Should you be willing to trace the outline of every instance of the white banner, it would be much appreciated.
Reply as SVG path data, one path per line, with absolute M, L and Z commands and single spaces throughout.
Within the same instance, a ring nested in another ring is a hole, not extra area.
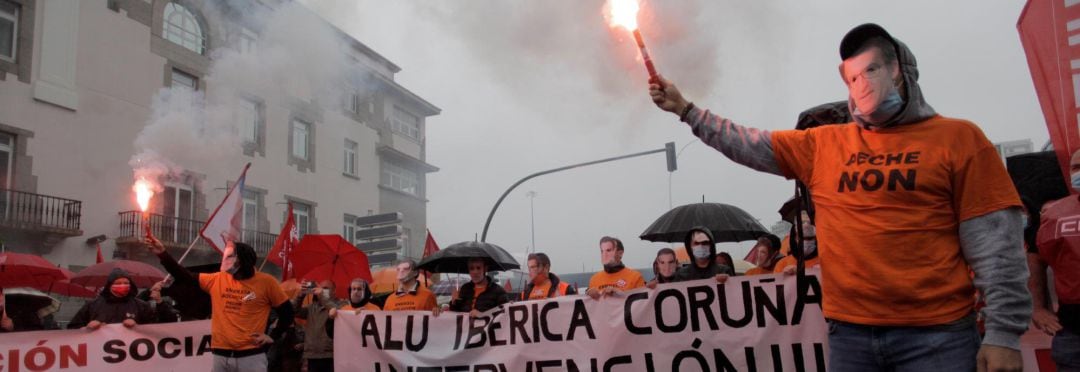
M 120 324 L 105 325 L 95 331 L 81 330 L 70 330 L 0 333 L 0 371 L 82 370 L 87 371 L 207 371 L 211 369 L 213 360 L 210 351 L 210 320 L 189 322 L 141 325 L 129 329 Z
M 334 356 L 336 370 L 389 372 L 394 371 L 653 371 L 775 370 L 824 371 L 827 360 L 827 327 L 820 308 L 820 286 L 817 276 L 810 276 L 799 291 L 794 276 L 768 275 L 732 278 L 725 284 L 717 284 L 713 279 L 664 285 L 652 290 L 645 288 L 597 301 L 581 296 L 507 304 L 471 320 L 467 314 L 445 313 L 435 318 L 425 311 L 344 313 L 335 324 Z

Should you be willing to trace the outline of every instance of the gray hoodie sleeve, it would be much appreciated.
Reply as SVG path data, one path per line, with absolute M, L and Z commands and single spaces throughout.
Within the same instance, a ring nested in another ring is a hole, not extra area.
M 776 161 L 769 131 L 740 126 L 730 120 L 713 114 L 706 110 L 695 107 L 686 115 L 685 122 L 689 124 L 694 134 L 707 144 L 716 149 L 735 162 L 759 171 L 779 175 L 783 175 Z
M 1021 211 L 1017 208 L 1007 208 L 969 219 L 960 223 L 959 230 L 962 253 L 975 274 L 974 283 L 985 299 L 986 331 L 982 344 L 1000 346 L 1020 350 L 1020 336 L 1027 330 L 1031 315 L 1032 307 L 1031 296 L 1026 286 L 1029 275 L 1023 244 L 1023 225 Z

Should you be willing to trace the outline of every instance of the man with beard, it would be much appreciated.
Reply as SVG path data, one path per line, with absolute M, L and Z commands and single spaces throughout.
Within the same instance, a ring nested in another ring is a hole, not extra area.
M 645 283 L 642 276 L 638 271 L 625 267 L 621 261 L 624 250 L 623 243 L 617 238 L 606 236 L 600 239 L 601 258 L 604 270 L 593 275 L 590 280 L 587 293 L 591 298 L 596 299 L 623 291 L 643 287 Z
M 550 298 L 577 294 L 576 290 L 567 283 L 560 281 L 559 277 L 550 272 L 551 264 L 549 257 L 543 253 L 532 253 L 527 256 L 527 263 L 529 278 L 529 282 L 521 293 L 521 300 L 532 300 Z
M 293 308 L 274 277 L 254 270 L 257 258 L 254 248 L 244 243 L 228 241 L 221 264 L 221 271 L 214 273 L 202 273 L 194 275 L 181 265 L 166 251 L 165 246 L 148 231 L 146 237 L 151 253 L 157 255 L 161 263 L 177 282 L 196 283 L 202 290 L 210 295 L 212 311 L 211 320 L 211 347 L 214 358 L 212 372 L 232 372 L 265 371 L 267 367 L 266 347 L 292 326 L 294 313 Z M 269 335 L 264 334 L 271 309 L 276 313 L 279 322 Z
M 695 227 L 688 232 L 684 241 L 684 246 L 688 248 L 692 256 L 692 263 L 682 268 L 676 272 L 676 281 L 685 281 L 714 278 L 719 282 L 724 282 L 729 277 L 734 275 L 733 267 L 717 263 L 715 243 L 711 231 L 704 227 Z
M 104 324 L 121 323 L 126 327 L 131 328 L 138 324 L 152 323 L 157 321 L 154 309 L 145 301 L 136 298 L 138 291 L 129 274 L 122 269 L 116 268 L 109 275 L 105 285 L 96 299 L 85 304 L 76 314 L 67 325 L 67 329 L 85 328 L 89 330 L 97 330 Z
M 455 291 L 449 306 L 450 311 L 470 313 L 473 317 L 507 302 L 508 302 L 505 289 L 498 285 L 493 278 L 487 275 L 488 264 L 483 258 L 471 258 L 466 262 L 471 280 Z
M 839 371 L 1022 369 L 1019 337 L 1026 330 L 1031 313 L 1031 298 L 1026 287 L 1027 273 L 1022 244 L 1022 203 L 994 146 L 973 122 L 940 116 L 925 100 L 918 82 L 919 72 L 911 50 L 876 24 L 863 24 L 849 31 L 841 41 L 839 74 L 848 90 L 848 107 L 855 122 L 801 130 L 769 131 L 745 127 L 693 105 L 665 78 L 650 83 L 649 92 L 656 106 L 679 116 L 700 139 L 738 163 L 760 171 L 802 181 L 813 197 L 821 260 L 823 312 L 829 323 L 830 370 Z M 972 298 L 976 287 L 986 296 L 986 336 L 979 343 Z

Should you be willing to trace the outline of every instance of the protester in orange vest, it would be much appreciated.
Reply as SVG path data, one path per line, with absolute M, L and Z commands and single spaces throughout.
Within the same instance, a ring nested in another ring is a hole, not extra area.
M 560 281 L 559 277 L 550 272 L 551 263 L 549 257 L 543 253 L 533 253 L 528 255 L 527 260 L 528 273 L 530 281 L 521 293 L 521 300 L 532 300 L 550 298 L 577 294 L 576 290 L 567 283 Z
M 819 266 L 820 262 L 816 229 L 815 225 L 811 223 L 807 212 L 802 211 L 802 228 L 806 237 L 802 239 L 803 257 L 805 260 L 804 267 L 809 268 Z M 794 254 L 781 258 L 775 265 L 773 272 L 791 275 L 795 273 L 797 269 L 797 261 Z M 798 239 L 798 229 L 792 229 L 791 239 Z M 797 247 L 793 243 L 791 247 Z
M 745 275 L 749 276 L 754 275 L 770 274 L 774 272 L 775 265 L 784 257 L 779 252 L 781 243 L 779 237 L 772 234 L 768 234 L 757 239 L 757 244 L 753 247 L 754 255 L 754 261 L 757 266 L 748 270 Z
M 437 306 L 435 295 L 428 289 L 420 285 L 418 279 L 419 273 L 416 262 L 410 259 L 403 259 L 396 266 L 397 271 L 398 287 L 395 292 L 390 294 L 382 310 L 390 311 L 409 310 L 418 310 L 431 311 L 437 316 L 440 310 Z
M 655 104 L 689 124 L 694 134 L 735 162 L 763 172 L 798 180 L 807 186 L 813 199 L 822 265 L 821 288 L 823 313 L 829 320 L 830 370 L 1020 370 L 1020 335 L 1025 332 L 1031 313 L 1031 297 L 1026 288 L 1027 272 L 1022 249 L 1022 223 L 1020 199 L 995 147 L 973 122 L 938 115 L 926 101 L 918 84 L 919 73 L 913 52 L 877 24 L 863 24 L 849 31 L 840 42 L 841 63 L 837 71 L 848 89 L 848 109 L 855 121 L 803 130 L 768 131 L 742 126 L 686 101 L 675 85 L 661 77 L 650 83 L 649 92 Z M 972 300 L 976 286 L 986 295 L 986 336 L 978 341 Z M 968 275 L 968 267 L 977 273 L 972 280 Z
M 624 291 L 641 287 L 645 284 L 642 276 L 638 271 L 625 267 L 621 260 L 624 250 L 623 242 L 616 238 L 605 236 L 600 241 L 601 261 L 605 269 L 591 276 L 587 293 L 592 299 L 598 299 L 603 296 L 608 296 L 620 291 Z
M 647 282 L 646 286 L 652 290 L 659 284 L 676 282 L 676 272 L 678 268 L 678 262 L 676 252 L 670 248 L 663 248 L 658 251 L 653 263 L 653 271 L 655 275 L 653 279 Z

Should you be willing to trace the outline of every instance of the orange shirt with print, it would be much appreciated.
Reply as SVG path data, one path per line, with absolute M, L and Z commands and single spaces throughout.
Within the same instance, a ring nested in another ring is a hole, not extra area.
M 383 310 L 388 311 L 413 310 L 420 310 L 429 311 L 434 309 L 437 305 L 436 299 L 433 293 L 429 289 L 419 286 L 413 291 L 399 292 L 391 293 L 383 306 Z
M 288 299 L 275 278 L 267 274 L 258 272 L 251 278 L 243 280 L 237 280 L 227 272 L 197 274 L 200 287 L 210 295 L 212 308 L 211 327 L 211 348 L 230 350 L 243 350 L 257 348 L 252 342 L 251 333 L 262 334 L 266 332 L 267 320 L 272 308 L 280 305 Z
M 602 290 L 608 287 L 613 287 L 618 290 L 623 291 L 639 288 L 644 286 L 645 282 L 641 274 L 636 270 L 628 268 L 624 268 L 621 270 L 612 274 L 605 271 L 601 271 L 593 275 L 589 282 L 589 288 L 594 288 L 598 290 Z
M 974 288 L 960 247 L 958 228 L 960 222 L 1006 208 L 1021 206 L 1017 192 L 994 146 L 973 122 L 936 116 L 923 122 L 871 131 L 864 129 L 853 123 L 823 126 L 803 131 L 774 131 L 771 137 L 777 163 L 785 177 L 802 180 L 810 189 L 815 205 L 817 234 L 822 273 L 823 311 L 827 318 L 865 325 L 910 326 L 943 324 L 957 320 L 971 313 Z
M 784 257 L 774 266 L 774 270 L 768 273 L 782 273 L 785 268 L 789 266 L 796 266 L 797 262 L 796 257 L 789 255 Z M 810 259 L 806 260 L 804 267 L 808 268 L 820 265 L 820 256 Z M 755 275 L 749 273 L 749 270 L 746 275 Z

